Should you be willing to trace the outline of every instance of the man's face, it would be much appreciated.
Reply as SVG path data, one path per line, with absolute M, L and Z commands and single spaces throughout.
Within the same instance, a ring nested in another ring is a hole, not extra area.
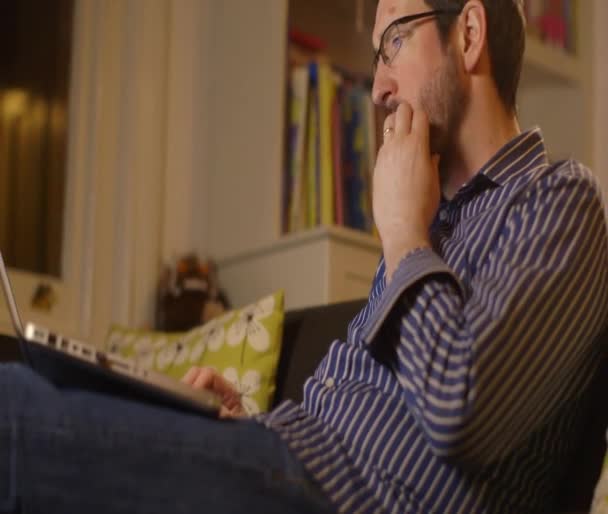
M 430 135 L 431 149 L 433 153 L 444 154 L 453 142 L 466 108 L 468 98 L 464 85 L 456 51 L 449 43 L 445 49 L 442 43 L 434 16 L 418 20 L 401 27 L 399 32 L 402 37 L 401 46 L 389 66 L 379 60 L 372 95 L 375 103 L 394 110 L 399 103 L 406 102 L 415 109 L 421 108 L 426 112 L 430 122 Z M 432 10 L 423 0 L 379 0 L 373 37 L 374 48 L 378 48 L 380 37 L 384 31 L 394 20 L 403 16 L 426 12 Z

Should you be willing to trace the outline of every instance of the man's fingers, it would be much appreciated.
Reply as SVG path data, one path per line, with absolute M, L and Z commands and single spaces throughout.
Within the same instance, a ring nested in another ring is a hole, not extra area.
M 198 367 L 191 367 L 183 377 L 182 377 L 181 381 L 186 384 L 191 385 L 192 385 L 195 379 L 198 375 L 200 368 Z
M 245 411 L 241 408 L 228 408 L 224 406 L 221 406 L 219 416 L 220 419 L 235 419 L 242 418 L 246 416 Z
M 212 391 L 221 397 L 222 404 L 220 417 L 237 417 L 243 415 L 243 409 L 240 396 L 238 392 L 232 384 L 212 368 L 206 367 L 193 367 L 182 377 L 182 382 L 188 384 L 194 389 L 203 389 Z
M 411 106 L 405 102 L 401 102 L 398 106 L 395 115 L 395 132 L 401 135 L 407 135 L 411 132 L 412 126 L 412 115 L 413 115 Z
M 195 389 L 214 389 L 214 371 L 209 368 L 200 368 L 198 374 L 191 385 Z
M 388 115 L 387 115 L 384 121 L 383 126 L 383 136 L 386 141 L 386 138 L 393 134 L 395 129 L 395 115 L 396 114 L 392 113 Z
M 238 394 L 232 384 L 213 369 L 204 367 L 199 369 L 198 375 L 194 380 L 192 384 L 193 388 L 198 389 L 207 389 L 212 391 L 221 396 L 226 401 L 231 400 L 235 397 L 238 398 Z
M 412 121 L 411 132 L 416 135 L 422 140 L 424 144 L 428 146 L 429 140 L 429 123 L 428 118 L 426 112 L 422 109 L 418 109 L 413 112 Z
M 210 389 L 223 396 L 232 396 L 236 395 L 236 391 L 230 382 L 216 372 L 213 368 L 207 367 L 192 367 L 185 375 L 182 379 L 182 381 L 196 389 Z

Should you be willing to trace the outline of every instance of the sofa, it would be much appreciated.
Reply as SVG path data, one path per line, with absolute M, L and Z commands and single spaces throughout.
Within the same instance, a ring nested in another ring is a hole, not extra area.
M 311 375 L 334 339 L 346 337 L 348 323 L 364 305 L 364 300 L 352 301 L 289 311 L 285 315 L 282 347 L 279 364 L 274 402 L 275 406 L 287 397 L 300 402 L 302 395 L 302 386 L 307 377 Z M 605 435 L 608 422 L 608 354 L 593 382 L 585 420 L 585 437 L 567 474 L 563 479 L 557 506 L 560 513 L 587 513 L 592 499 L 594 487 L 598 479 L 606 450 Z M 16 339 L 0 335 L 0 361 L 15 360 L 21 359 Z M 608 343 L 608 332 L 605 339 Z

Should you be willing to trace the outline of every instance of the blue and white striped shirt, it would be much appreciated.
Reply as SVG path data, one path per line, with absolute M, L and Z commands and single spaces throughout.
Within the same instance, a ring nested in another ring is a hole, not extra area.
M 303 404 L 285 403 L 260 420 L 279 433 L 312 474 L 341 513 L 537 513 L 550 506 L 558 474 L 567 463 L 576 442 L 583 393 L 604 349 L 597 338 L 608 318 L 608 239 L 600 190 L 589 171 L 573 160 L 549 165 L 540 131 L 536 128 L 515 138 L 496 154 L 450 201 L 443 201 L 431 229 L 432 249 L 415 250 L 401 261 L 388 288 L 384 280 L 385 264 L 381 258 L 366 307 L 349 323 L 347 342 L 335 340 L 313 376 L 305 383 Z

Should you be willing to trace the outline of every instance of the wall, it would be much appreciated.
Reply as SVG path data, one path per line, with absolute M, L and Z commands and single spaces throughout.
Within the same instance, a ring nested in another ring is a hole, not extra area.
M 275 241 L 280 233 L 280 202 L 267 200 L 280 198 L 283 145 L 283 103 L 285 99 L 285 47 L 287 11 L 287 0 L 212 0 L 214 37 L 211 49 L 211 67 L 208 71 L 209 89 L 209 155 L 207 175 L 208 204 L 200 207 L 208 216 L 208 237 L 206 250 L 218 259 L 253 246 Z M 253 204 L 257 207 L 244 209 L 240 206 Z
M 593 89 L 594 101 L 594 143 L 593 147 L 594 163 L 594 170 L 598 177 L 605 193 L 608 194 L 608 32 L 605 27 L 608 22 L 608 3 L 604 0 L 595 0 L 594 26 L 595 45 L 593 51 L 593 61 L 594 85 Z

